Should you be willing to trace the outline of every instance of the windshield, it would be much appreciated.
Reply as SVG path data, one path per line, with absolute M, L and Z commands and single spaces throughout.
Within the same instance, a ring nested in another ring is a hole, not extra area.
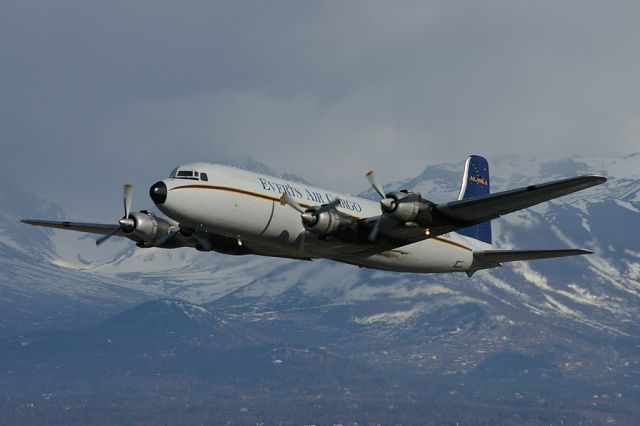
M 180 170 L 177 168 L 172 171 L 170 176 L 171 178 L 182 179 L 197 180 L 208 181 L 208 177 L 206 173 L 197 171 L 187 170 Z

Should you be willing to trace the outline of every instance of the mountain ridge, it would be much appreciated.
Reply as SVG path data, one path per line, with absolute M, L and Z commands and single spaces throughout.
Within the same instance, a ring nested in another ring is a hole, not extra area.
M 13 424 L 32 424 L 34 416 L 56 423 L 119 424 L 123 421 L 163 423 L 211 423 L 211 414 L 243 424 L 278 418 L 298 423 L 418 423 L 429 417 L 439 423 L 475 423 L 481 418 L 492 424 L 608 423 L 635 424 L 640 414 L 637 393 L 640 376 L 640 256 L 636 233 L 640 208 L 640 154 L 619 159 L 573 158 L 542 161 L 510 157 L 494 159 L 493 178 L 495 191 L 582 173 L 603 173 L 611 178 L 607 184 L 505 216 L 493 222 L 496 247 L 524 249 L 582 247 L 594 250 L 594 255 L 509 265 L 475 274 L 404 274 L 365 269 L 326 260 L 307 262 L 251 256 L 237 257 L 188 250 L 137 249 L 126 240 L 113 239 L 96 249 L 93 237 L 71 232 L 39 230 L 19 223 L 20 216 L 63 215 L 62 209 L 42 203 L 35 197 L 15 190 L 10 201 L 0 205 L 0 336 L 0 383 L 8 398 L 0 400 L 0 414 Z M 462 164 L 429 166 L 415 177 L 388 185 L 388 190 L 411 186 L 433 201 L 448 201 L 457 195 Z
M 627 229 L 632 228 L 640 211 L 640 180 L 636 171 L 640 166 L 640 154 L 631 154 L 622 158 L 575 157 L 542 161 L 509 156 L 491 159 L 493 188 L 499 190 L 581 173 L 601 173 L 611 177 L 607 184 L 506 216 L 493 222 L 497 247 L 522 249 L 578 247 L 593 249 L 597 254 L 578 258 L 513 264 L 500 269 L 479 272 L 471 280 L 459 275 L 433 275 L 399 274 L 357 268 L 328 261 L 300 262 L 251 256 L 240 258 L 188 250 L 136 249 L 126 241 L 109 243 L 97 250 L 91 239 L 78 234 L 59 231 L 40 231 L 27 238 L 29 244 L 46 246 L 48 251 L 36 250 L 29 253 L 21 249 L 19 239 L 36 231 L 16 222 L 9 227 L 5 219 L 17 220 L 30 209 L 37 213 L 32 201 L 27 200 L 21 210 L 7 213 L 5 207 L 0 247 L 9 259 L 36 257 L 39 267 L 53 268 L 59 274 L 108 283 L 123 292 L 134 291 L 140 296 L 135 302 L 154 297 L 174 297 L 195 303 L 210 304 L 220 300 L 222 304 L 292 306 L 338 303 L 356 304 L 386 298 L 402 300 L 408 295 L 447 294 L 462 301 L 470 297 L 478 302 L 517 307 L 529 315 L 567 321 L 574 327 L 634 337 L 640 336 L 638 298 L 640 294 L 640 252 Z M 385 187 L 397 189 L 406 187 L 419 191 L 427 198 L 450 200 L 457 195 L 462 163 L 429 166 L 418 176 Z M 246 161 L 245 165 L 267 171 L 268 166 Z M 55 214 L 62 215 L 62 210 L 51 207 Z M 414 308 L 423 302 L 416 300 Z

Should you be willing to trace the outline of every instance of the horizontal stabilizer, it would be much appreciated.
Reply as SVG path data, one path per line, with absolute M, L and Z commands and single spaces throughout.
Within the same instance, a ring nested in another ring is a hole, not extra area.
M 471 268 L 473 274 L 476 270 L 500 267 L 504 262 L 523 261 L 564 257 L 588 254 L 592 254 L 591 251 L 580 249 L 564 249 L 560 250 L 497 250 L 475 251 L 473 255 L 474 259 Z
M 29 225 L 77 231 L 82 232 L 105 235 L 110 233 L 119 228 L 119 225 L 100 224 L 92 223 L 86 223 L 63 221 L 53 221 L 39 220 L 23 219 L 21 222 Z M 118 236 L 122 236 L 125 234 L 120 230 L 114 235 Z

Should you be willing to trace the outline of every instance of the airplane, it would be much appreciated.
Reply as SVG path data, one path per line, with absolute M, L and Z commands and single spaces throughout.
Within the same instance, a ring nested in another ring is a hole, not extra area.
M 593 252 L 581 249 L 525 250 L 501 250 L 492 248 L 491 219 L 603 183 L 608 179 L 602 176 L 586 175 L 491 194 L 488 162 L 483 156 L 471 155 L 466 159 L 459 196 L 454 201 L 437 204 L 408 189 L 386 192 L 373 170 L 365 174 L 370 184 L 380 198 L 378 202 L 365 198 L 329 191 L 304 184 L 224 165 L 200 162 L 187 164 L 174 168 L 169 177 L 151 185 L 149 192 L 151 200 L 169 219 L 162 218 L 147 210 L 132 213 L 132 185 L 124 185 L 124 216 L 115 224 L 103 224 L 22 219 L 27 224 L 103 235 L 95 243 L 100 245 L 112 236 L 126 237 L 142 248 L 155 247 L 169 249 L 188 247 L 201 251 L 213 251 L 230 255 L 258 255 L 305 260 L 328 259 L 362 267 L 390 271 L 420 273 L 464 272 L 470 277 L 479 270 L 500 267 L 506 262 L 534 260 L 588 254 Z

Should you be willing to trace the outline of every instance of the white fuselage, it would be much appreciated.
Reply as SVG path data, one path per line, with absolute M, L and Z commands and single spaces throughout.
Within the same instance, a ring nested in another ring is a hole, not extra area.
M 381 214 L 379 202 L 329 191 L 300 183 L 255 173 L 232 167 L 206 163 L 191 163 L 178 169 L 206 173 L 207 181 L 172 177 L 163 180 L 167 187 L 167 198 L 159 207 L 166 215 L 182 224 L 188 224 L 198 231 L 230 237 L 249 247 L 257 254 L 296 258 L 325 258 L 370 268 L 396 271 L 425 273 L 466 271 L 472 263 L 474 249 L 487 249 L 487 245 L 455 233 L 451 233 L 373 255 L 357 256 L 341 253 L 339 247 L 345 244 L 319 238 L 304 229 L 299 212 L 278 202 L 285 192 L 304 207 L 316 206 L 328 203 L 338 197 L 341 201 L 338 210 L 358 218 L 373 217 Z M 302 252 L 300 241 L 304 233 L 305 240 Z

